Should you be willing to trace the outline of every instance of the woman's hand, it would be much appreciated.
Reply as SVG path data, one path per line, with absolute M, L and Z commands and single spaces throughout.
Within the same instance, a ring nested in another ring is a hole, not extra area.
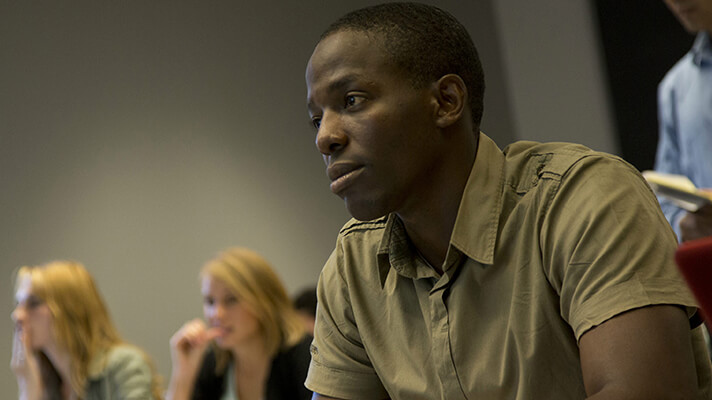
M 213 328 L 207 328 L 204 322 L 199 319 L 195 319 L 186 323 L 171 337 L 170 342 L 172 365 L 172 370 L 171 379 L 168 386 L 167 400 L 177 400 L 188 399 L 192 393 L 193 387 L 203 358 L 206 350 L 211 340 L 220 335 L 220 330 Z
M 13 345 L 11 363 L 11 368 L 16 377 L 19 389 L 19 400 L 40 400 L 42 396 L 43 387 L 38 357 L 32 349 L 31 344 L 30 333 L 25 327 L 24 329 L 16 326 L 13 339 Z

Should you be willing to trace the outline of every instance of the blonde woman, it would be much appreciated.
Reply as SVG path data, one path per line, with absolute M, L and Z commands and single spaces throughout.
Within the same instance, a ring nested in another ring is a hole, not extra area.
M 91 276 L 81 264 L 74 262 L 57 261 L 40 266 L 26 266 L 18 269 L 15 286 L 16 306 L 12 314 L 15 328 L 11 366 L 16 376 L 20 400 L 70 400 L 74 399 L 95 400 L 160 399 L 160 388 L 152 364 L 141 350 L 122 341 L 109 315 L 103 300 Z
M 170 340 L 173 365 L 167 398 L 171 400 L 202 399 L 277 400 L 296 399 L 311 399 L 311 394 L 304 386 L 310 359 L 309 349 L 311 338 L 305 331 L 280 280 L 267 261 L 255 252 L 244 248 L 230 248 L 206 264 L 200 272 L 204 316 L 207 324 L 198 319 L 187 322 Z

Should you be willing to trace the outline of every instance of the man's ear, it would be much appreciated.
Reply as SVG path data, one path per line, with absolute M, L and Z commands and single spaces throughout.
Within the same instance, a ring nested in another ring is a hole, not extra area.
M 437 126 L 441 128 L 447 127 L 455 123 L 461 119 L 466 110 L 467 97 L 468 95 L 466 86 L 461 77 L 455 74 L 447 74 L 434 83 L 435 96 L 437 103 L 435 110 L 435 121 Z

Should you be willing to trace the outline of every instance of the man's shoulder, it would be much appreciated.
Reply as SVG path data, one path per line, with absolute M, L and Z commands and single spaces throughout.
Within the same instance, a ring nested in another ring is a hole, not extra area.
M 616 164 L 622 161 L 619 156 L 593 150 L 583 145 L 573 143 L 559 142 L 542 143 L 527 141 L 520 141 L 507 146 L 504 151 L 508 171 L 513 174 L 526 175 L 533 174 L 538 177 L 547 176 L 563 176 L 574 166 L 582 162 L 605 159 L 614 160 Z
M 374 220 L 362 221 L 352 219 L 345 224 L 338 235 L 336 249 L 331 255 L 322 272 L 322 277 L 351 275 L 357 271 L 360 276 L 365 279 L 365 274 L 372 269 L 366 266 L 375 265 L 375 261 L 383 240 L 388 222 L 388 215 Z

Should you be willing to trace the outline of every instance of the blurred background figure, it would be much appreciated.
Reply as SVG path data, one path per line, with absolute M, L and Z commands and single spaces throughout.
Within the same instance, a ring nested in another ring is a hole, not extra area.
M 668 72 L 658 87 L 659 138 L 655 169 L 660 172 L 684 175 L 698 187 L 712 192 L 712 0 L 663 0 L 687 32 L 697 34 L 692 48 Z M 687 212 L 661 197 L 660 201 L 663 212 L 678 236 L 678 241 L 683 242 L 712 236 L 712 205 L 703 206 L 697 212 Z M 712 356 L 712 343 L 707 329 L 705 338 L 710 355 Z
M 255 252 L 245 248 L 229 248 L 204 265 L 200 273 L 205 322 L 199 319 L 186 322 L 171 339 L 172 372 L 167 397 L 171 400 L 196 399 L 232 399 L 249 400 L 310 399 L 312 394 L 303 386 L 310 360 L 309 350 L 311 339 L 305 332 L 284 286 L 268 262 Z
M 144 352 L 122 340 L 110 317 L 104 302 L 91 276 L 81 264 L 74 262 L 56 261 L 40 266 L 22 266 L 17 273 L 15 288 L 16 307 L 12 313 L 15 329 L 11 367 L 17 379 L 20 400 L 71 399 L 100 400 L 143 399 L 161 399 L 159 383 L 152 363 Z
M 297 293 L 294 297 L 294 306 L 300 319 L 301 319 L 306 330 L 312 337 L 314 333 L 314 326 L 316 315 L 317 300 L 316 289 L 315 287 L 308 287 Z
M 697 187 L 712 190 L 712 41 L 710 37 L 712 30 L 712 0 L 665 0 L 666 4 L 687 31 L 697 35 L 691 50 L 667 73 L 658 88 L 659 138 L 655 165 L 655 169 L 660 172 L 683 175 L 689 178 Z M 666 217 L 682 242 L 712 235 L 712 206 L 705 206 L 693 213 L 682 210 L 665 199 L 661 199 L 661 205 Z

